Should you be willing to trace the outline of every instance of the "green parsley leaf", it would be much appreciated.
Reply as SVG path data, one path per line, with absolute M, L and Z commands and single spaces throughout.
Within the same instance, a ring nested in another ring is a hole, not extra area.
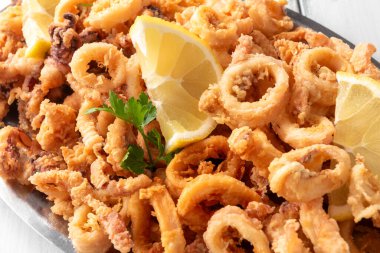
M 121 162 L 121 167 L 125 169 L 127 169 L 136 174 L 140 174 L 144 173 L 144 169 L 149 166 L 148 165 L 144 160 L 144 152 L 142 148 L 136 145 L 131 144 L 128 148 L 127 152 L 123 158 Z
M 162 137 L 160 133 L 155 129 L 154 129 L 149 132 L 148 132 L 147 136 L 150 142 L 158 149 L 159 153 L 157 160 L 159 160 L 163 161 L 167 164 L 169 164 L 172 159 L 173 159 L 175 152 L 171 152 L 167 154 L 165 154 L 165 147 L 163 143 L 162 142 Z
M 78 6 L 85 7 L 92 7 L 93 3 L 79 3 Z
M 134 145 L 130 145 L 126 154 L 121 162 L 121 166 L 137 174 L 143 173 L 145 168 L 154 168 L 158 161 L 163 161 L 167 164 L 170 162 L 174 155 L 174 153 L 165 154 L 165 147 L 162 141 L 162 136 L 158 131 L 154 129 L 146 134 L 144 132 L 144 127 L 154 120 L 156 117 L 156 109 L 150 100 L 147 94 L 141 93 L 138 99 L 131 98 L 126 102 L 119 98 L 116 93 L 110 90 L 109 99 L 110 106 L 103 104 L 103 106 L 98 108 L 92 108 L 85 112 L 88 114 L 100 111 L 105 111 L 133 125 L 139 132 L 142 136 L 146 147 L 149 158 L 149 163 L 144 161 L 144 152 L 141 147 Z M 149 147 L 149 143 L 153 144 L 158 149 L 159 153 L 158 157 L 154 161 Z

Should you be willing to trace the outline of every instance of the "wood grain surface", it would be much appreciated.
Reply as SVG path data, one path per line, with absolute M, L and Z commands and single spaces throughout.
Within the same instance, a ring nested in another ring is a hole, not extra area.
M 378 13 L 380 9 L 380 0 L 293 0 L 289 0 L 289 8 L 297 11 L 301 10 L 301 13 L 320 23 L 341 35 L 354 43 L 365 42 L 371 42 L 380 49 L 380 16 Z M 30 228 L 20 219 L 0 200 L 0 253 L 60 253 L 61 251 L 40 236 Z M 0 0 L 0 9 L 11 1 L 5 0 Z M 380 53 L 376 53 L 376 58 L 380 61 Z

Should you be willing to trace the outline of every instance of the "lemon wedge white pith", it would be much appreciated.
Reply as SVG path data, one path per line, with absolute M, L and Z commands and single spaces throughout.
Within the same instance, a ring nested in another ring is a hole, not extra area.
M 206 44 L 193 34 L 181 27 L 161 19 L 147 16 L 139 16 L 136 20 L 130 31 L 131 38 L 138 55 L 143 76 L 150 96 L 157 109 L 157 118 L 166 141 L 166 148 L 168 152 L 204 138 L 215 128 L 216 124 L 212 118 L 198 109 L 199 98 L 204 90 L 208 88 L 209 84 L 217 82 L 221 75 L 222 69 Z

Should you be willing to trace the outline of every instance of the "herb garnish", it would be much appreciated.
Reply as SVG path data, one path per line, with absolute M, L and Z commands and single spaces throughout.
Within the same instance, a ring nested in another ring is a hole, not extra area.
M 110 106 L 105 104 L 101 107 L 89 109 L 86 113 L 88 114 L 100 111 L 105 111 L 110 113 L 116 117 L 121 119 L 133 125 L 143 137 L 144 143 L 147 149 L 149 160 L 147 163 L 144 159 L 144 152 L 142 148 L 136 145 L 130 145 L 125 155 L 120 164 L 122 168 L 127 169 L 137 174 L 143 173 L 145 168 L 153 169 L 159 161 L 164 161 L 167 165 L 173 157 L 173 153 L 165 154 L 165 147 L 163 143 L 161 134 L 155 129 L 149 131 L 146 135 L 143 128 L 156 118 L 156 109 L 145 93 L 141 93 L 138 99 L 132 98 L 125 102 L 117 96 L 114 92 L 110 91 L 109 98 Z M 154 161 L 149 147 L 149 143 L 156 147 L 160 153 Z

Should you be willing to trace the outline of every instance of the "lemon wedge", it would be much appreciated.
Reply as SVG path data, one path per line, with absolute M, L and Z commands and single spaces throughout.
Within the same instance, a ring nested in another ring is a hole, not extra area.
M 368 77 L 338 71 L 337 76 L 339 87 L 336 103 L 335 117 L 336 133 L 334 139 L 335 143 L 342 146 L 348 151 L 354 154 L 359 153 L 364 156 L 366 166 L 375 174 L 380 175 L 380 167 L 379 165 L 380 157 L 380 82 Z
M 157 109 L 157 118 L 166 141 L 166 152 L 171 151 L 207 137 L 216 126 L 215 121 L 205 113 L 199 111 L 198 106 L 199 99 L 204 90 L 208 88 L 209 84 L 216 83 L 220 78 L 222 70 L 210 48 L 200 39 L 180 26 L 155 17 L 145 16 L 139 16 L 129 31 L 133 44 L 136 49 L 142 72 L 142 76 L 145 81 L 149 95 Z
M 53 15 L 55 8 L 59 1 L 57 0 L 22 0 L 23 26 L 22 30 L 27 45 L 27 49 L 25 53 L 25 57 L 40 58 L 44 58 L 47 51 L 50 49 L 51 45 L 50 37 L 48 32 L 49 26 L 53 21 Z

